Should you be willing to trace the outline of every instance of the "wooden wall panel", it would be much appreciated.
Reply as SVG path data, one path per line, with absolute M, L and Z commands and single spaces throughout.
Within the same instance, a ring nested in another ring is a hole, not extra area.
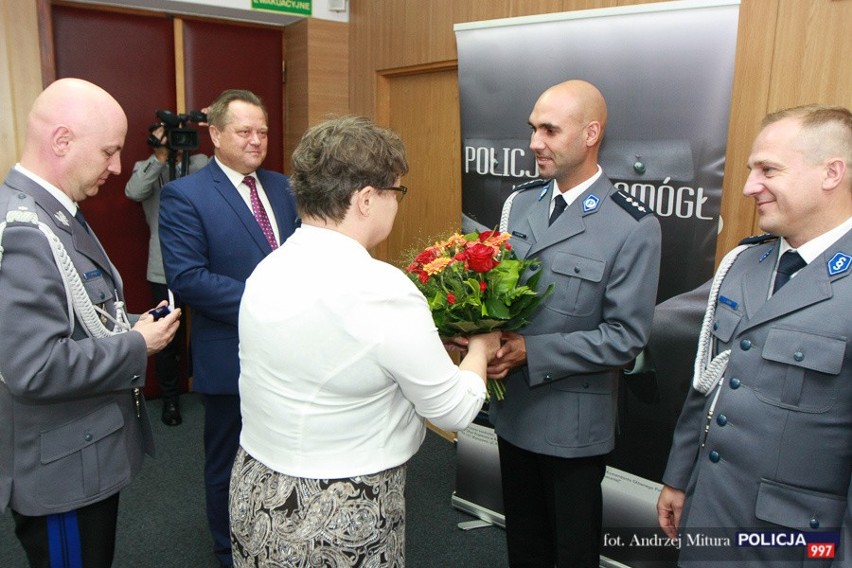
M 270 131 L 267 156 L 264 163 L 265 168 L 282 172 L 284 159 L 283 148 L 284 125 L 282 104 L 283 96 L 283 74 L 282 70 L 283 50 L 282 30 L 274 28 L 186 19 L 183 23 L 186 103 L 187 110 L 206 108 L 223 90 L 232 88 L 249 89 L 262 99 L 268 111 Z M 206 132 L 201 136 L 203 143 L 199 151 L 212 156 L 212 145 Z
M 32 103 L 42 89 L 37 10 L 36 2 L 4 1 L 0 4 L 0 170 L 5 178 L 6 171 L 17 161 L 23 146 L 26 127 L 26 118 Z
M 374 253 L 399 266 L 407 264 L 413 250 L 459 229 L 461 201 L 461 175 L 459 125 L 459 99 L 456 66 L 448 66 L 419 73 L 387 76 L 383 78 L 390 103 L 386 124 L 399 134 L 405 143 L 410 170 L 402 182 L 410 189 L 401 205 L 390 237 Z M 428 113 L 412 112 L 412 109 L 434 109 Z M 442 167 L 436 168 L 435 163 L 441 163 Z
M 284 172 L 290 173 L 290 156 L 305 130 L 330 115 L 343 115 L 349 113 L 349 45 L 348 26 L 342 23 L 317 20 L 306 20 L 286 27 L 284 35 L 286 70 L 285 99 L 285 115 L 286 119 Z
M 743 196 L 741 191 L 748 173 L 746 166 L 747 157 L 762 118 L 766 113 L 767 99 L 771 81 L 771 65 L 776 35 L 767 31 L 775 29 L 777 20 L 777 0 L 752 0 L 740 6 L 739 23 L 730 120 L 723 187 L 723 197 L 721 209 L 722 229 L 717 241 L 716 263 L 745 236 L 753 233 L 756 222 L 756 215 L 752 200 Z
M 320 20 L 309 20 L 309 33 L 307 41 L 310 58 L 308 83 L 309 103 L 309 126 L 321 120 L 329 113 L 342 114 L 348 113 L 349 105 L 349 83 L 348 79 L 349 59 L 348 25 L 343 23 Z
M 852 32 L 852 0 L 779 0 L 776 38 L 772 70 L 772 86 L 769 99 L 770 110 L 818 101 L 823 103 L 841 105 L 852 108 Z
M 310 121 L 309 101 L 308 90 L 300 87 L 308 84 L 309 76 L 308 26 L 309 22 L 305 21 L 288 26 L 284 33 L 285 78 L 286 77 L 284 102 L 285 122 L 285 134 L 284 143 L 285 149 L 284 170 L 288 175 L 291 170 L 291 156 L 294 149 Z

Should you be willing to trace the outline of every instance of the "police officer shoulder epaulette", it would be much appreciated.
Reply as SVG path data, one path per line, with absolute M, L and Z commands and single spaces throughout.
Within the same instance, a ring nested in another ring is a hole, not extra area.
M 537 199 L 542 200 L 547 190 L 547 186 L 551 180 L 549 179 L 535 179 L 518 185 L 514 187 L 511 194 L 504 201 L 499 224 L 499 229 L 502 233 L 507 231 L 509 219 L 513 203 L 515 198 L 522 193 L 530 189 L 540 188 L 541 190 Z
M 762 233 L 764 234 L 750 236 L 743 239 L 737 244 L 742 245 L 748 245 L 759 244 L 773 240 L 778 238 L 777 236 L 769 233 Z
M 640 201 L 636 199 L 631 195 L 623 190 L 621 190 L 612 194 L 612 199 L 632 216 L 637 220 L 639 220 L 648 215 L 652 214 L 652 211 L 644 204 Z
M 8 202 L 8 209 L 4 217 L 0 221 L 4 221 L 7 223 L 25 223 L 38 227 L 38 218 L 37 211 L 34 199 L 29 195 L 22 192 L 17 192 Z
M 513 188 L 513 192 L 526 191 L 526 190 L 547 185 L 552 180 L 548 179 L 534 179 L 518 185 Z

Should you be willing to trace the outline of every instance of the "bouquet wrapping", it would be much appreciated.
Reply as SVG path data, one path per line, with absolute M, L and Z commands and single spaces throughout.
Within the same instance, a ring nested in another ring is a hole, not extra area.
M 405 271 L 426 298 L 439 334 L 444 337 L 476 334 L 496 330 L 515 330 L 527 324 L 530 314 L 552 290 L 552 285 L 541 295 L 537 290 L 540 271 L 524 280 L 527 269 L 535 269 L 541 264 L 535 259 L 518 259 L 511 248 L 509 232 L 485 231 L 465 234 L 455 233 L 445 240 L 436 242 L 418 253 Z M 488 394 L 501 400 L 505 391 L 501 381 L 488 380 Z

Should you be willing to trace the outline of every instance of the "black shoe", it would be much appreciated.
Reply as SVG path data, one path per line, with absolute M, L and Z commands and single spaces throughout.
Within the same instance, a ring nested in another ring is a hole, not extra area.
M 178 403 L 176 400 L 164 400 L 162 414 L 162 422 L 169 426 L 176 426 L 182 424 L 182 419 Z

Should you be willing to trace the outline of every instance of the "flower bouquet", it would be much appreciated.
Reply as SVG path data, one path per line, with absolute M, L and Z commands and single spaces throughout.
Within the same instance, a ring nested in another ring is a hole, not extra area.
M 541 264 L 535 259 L 518 260 L 511 247 L 509 232 L 485 231 L 480 233 L 454 234 L 445 240 L 436 242 L 418 254 L 405 270 L 426 298 L 439 334 L 445 337 L 468 335 L 496 330 L 515 330 L 527 324 L 529 315 L 552 290 L 552 285 L 542 294 L 538 294 L 537 287 L 541 272 L 537 272 L 524 282 L 523 277 L 526 270 Z M 502 401 L 504 389 L 502 381 L 488 380 L 488 394 Z

